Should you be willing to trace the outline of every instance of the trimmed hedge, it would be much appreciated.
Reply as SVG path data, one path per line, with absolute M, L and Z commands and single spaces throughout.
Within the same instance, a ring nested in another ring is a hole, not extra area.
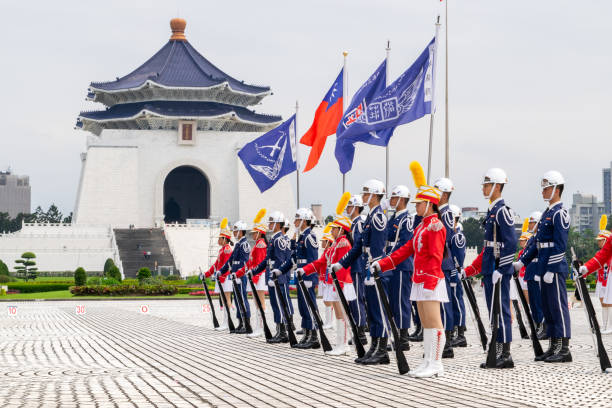
M 87 276 L 86 272 L 83 267 L 78 267 L 75 271 L 74 275 L 74 279 L 75 285 L 80 286 L 85 285 L 87 281 Z
M 170 296 L 177 293 L 177 287 L 166 285 L 156 285 L 152 286 L 144 285 L 130 285 L 120 284 L 122 285 L 105 286 L 101 285 L 83 286 L 74 286 L 70 287 L 70 291 L 73 295 L 82 296 L 121 296 L 132 295 L 155 296 Z
M 32 293 L 43 292 L 56 291 L 67 290 L 73 285 L 68 283 L 34 283 L 14 282 L 10 282 L 6 284 L 10 290 L 16 290 L 20 293 Z

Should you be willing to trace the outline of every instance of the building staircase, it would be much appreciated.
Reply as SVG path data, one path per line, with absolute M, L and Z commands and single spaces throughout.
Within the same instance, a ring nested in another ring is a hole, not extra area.
M 153 272 L 156 266 L 167 266 L 175 268 L 175 263 L 166 239 L 163 230 L 158 228 L 151 228 L 141 229 L 135 228 L 133 229 L 114 229 L 114 233 L 122 264 L 124 274 L 126 278 L 135 278 L 139 269 L 143 267 L 148 267 Z M 152 254 L 148 257 L 144 256 L 145 251 Z

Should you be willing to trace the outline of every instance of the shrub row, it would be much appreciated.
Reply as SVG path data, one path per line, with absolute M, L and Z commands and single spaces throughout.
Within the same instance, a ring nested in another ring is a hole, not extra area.
M 14 282 L 10 282 L 6 284 L 10 290 L 16 290 L 20 293 L 32 293 L 43 292 L 56 291 L 67 290 L 73 285 L 69 283 L 34 283 Z
M 130 285 L 122 284 L 109 286 L 102 285 L 80 286 L 74 286 L 70 287 L 70 291 L 73 295 L 84 296 L 120 296 L 133 295 L 156 296 L 169 296 L 177 293 L 177 287 L 166 285 L 155 285 L 151 286 L 147 285 Z

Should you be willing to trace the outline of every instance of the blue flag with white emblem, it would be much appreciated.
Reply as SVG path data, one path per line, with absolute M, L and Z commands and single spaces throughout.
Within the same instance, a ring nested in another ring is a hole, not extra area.
M 384 90 L 386 83 L 386 69 L 387 65 L 385 60 L 359 89 L 355 94 L 336 130 L 336 139 L 335 156 L 338 162 L 341 173 L 347 173 L 352 167 L 355 150 L 355 143 L 360 141 L 372 144 L 385 145 L 392 134 L 394 129 L 386 129 L 376 132 L 372 135 L 368 133 L 349 138 L 345 137 L 346 131 L 365 114 L 365 110 L 372 98 Z
M 244 146 L 238 153 L 239 157 L 255 183 L 262 193 L 270 188 L 282 177 L 297 170 L 296 157 L 295 134 L 296 129 L 295 114 L 292 117 L 277 127 Z
M 413 64 L 397 79 L 391 84 L 376 94 L 372 96 L 369 102 L 363 104 L 361 112 L 349 123 L 342 121 L 339 126 L 337 132 L 343 131 L 337 142 L 344 146 L 359 141 L 370 144 L 386 146 L 392 133 L 387 135 L 381 132 L 414 121 L 431 112 L 433 89 L 433 66 L 435 51 L 435 37 Z

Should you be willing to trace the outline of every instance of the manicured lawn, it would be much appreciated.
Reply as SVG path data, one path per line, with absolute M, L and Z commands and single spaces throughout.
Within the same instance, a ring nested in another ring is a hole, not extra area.
M 0 296 L 0 300 L 15 299 L 15 300 L 26 299 L 76 299 L 74 300 L 83 299 L 98 299 L 121 298 L 144 298 L 148 299 L 161 298 L 198 298 L 195 296 L 191 296 L 188 294 L 178 294 L 170 296 L 74 296 L 67 290 L 62 291 L 55 291 L 35 293 L 12 294 L 4 296 Z

